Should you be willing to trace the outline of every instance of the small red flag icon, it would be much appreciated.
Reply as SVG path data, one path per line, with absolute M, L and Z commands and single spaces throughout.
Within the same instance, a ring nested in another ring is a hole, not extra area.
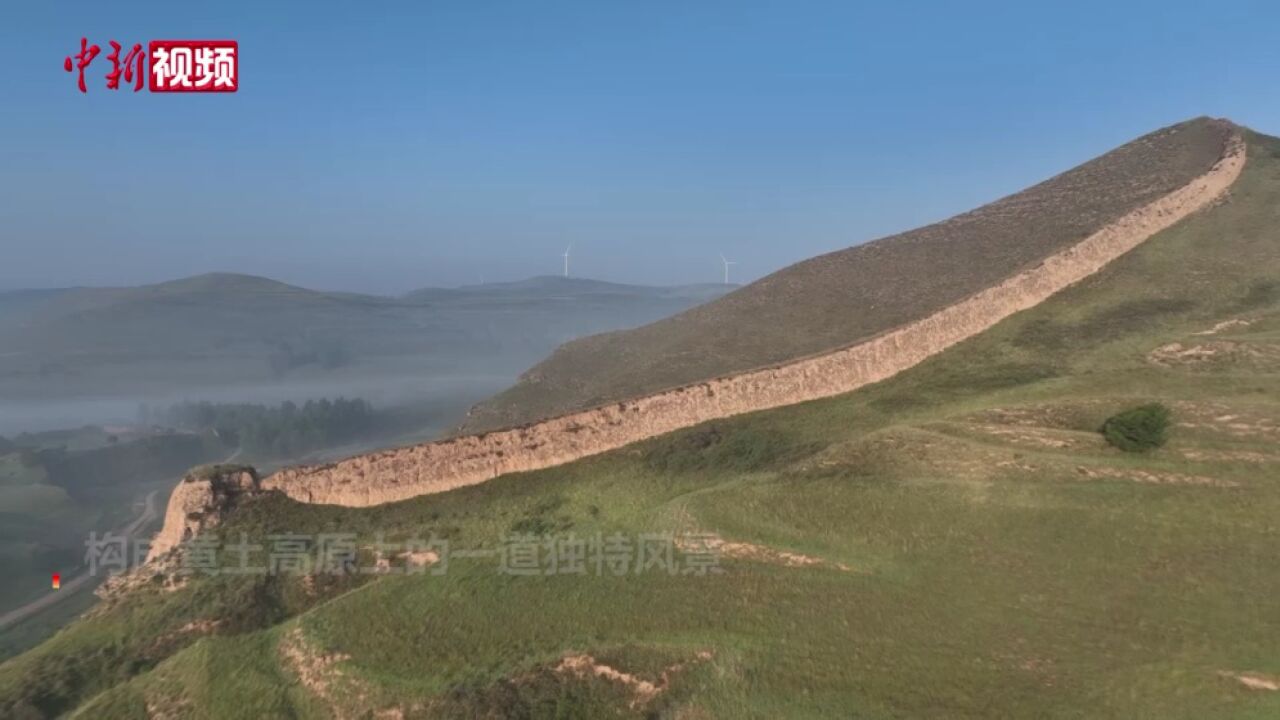
M 60 589 L 60 573 L 52 573 L 52 588 L 56 590 L 56 589 Z

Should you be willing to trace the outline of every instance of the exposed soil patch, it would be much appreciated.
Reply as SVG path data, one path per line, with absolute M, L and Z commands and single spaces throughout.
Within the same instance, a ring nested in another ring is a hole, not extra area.
M 224 621 L 220 619 L 197 619 L 187 623 L 174 632 L 161 639 L 174 639 L 186 635 L 207 635 L 211 634 L 221 626 Z
M 1232 679 L 1249 690 L 1270 691 L 1280 691 L 1280 677 L 1249 672 L 1243 673 L 1235 673 L 1227 671 L 1219 671 L 1219 676 Z
M 148 720 L 173 720 L 180 718 L 189 717 L 192 704 L 190 700 L 183 698 L 171 698 L 170 697 L 148 697 L 145 702 Z
M 380 552 L 375 555 L 375 570 L 379 573 L 390 573 L 392 569 L 392 558 L 401 560 L 405 569 L 430 567 L 440 561 L 439 554 L 433 551 L 405 551 L 390 557 Z
M 1041 469 L 1038 466 L 1015 459 L 996 462 L 996 466 L 1002 468 L 1014 470 L 1028 473 L 1037 472 Z
M 662 671 L 656 681 L 646 680 L 599 662 L 593 656 L 586 654 L 566 655 L 555 668 L 555 672 L 580 677 L 596 676 L 625 686 L 633 697 L 629 706 L 633 709 L 649 704 L 668 688 L 672 676 L 686 667 L 688 663 L 679 663 L 669 666 Z M 699 661 L 711 660 L 712 655 L 709 651 L 700 651 L 695 658 Z
M 1237 450 L 1186 450 L 1181 453 L 1185 459 L 1197 462 L 1242 462 L 1259 464 L 1280 462 L 1280 455 L 1276 455 L 1253 451 Z
M 86 617 L 96 617 L 129 600 L 134 593 L 175 592 L 186 587 L 190 579 L 190 572 L 185 572 L 180 563 L 181 558 L 175 551 L 161 556 L 144 564 L 137 565 L 122 573 L 110 576 L 92 592 L 101 600 L 86 612 Z
M 780 550 L 761 545 L 743 542 L 727 541 L 713 533 L 681 535 L 675 541 L 676 548 L 685 553 L 715 553 L 722 557 L 760 562 L 791 567 L 830 567 L 847 572 L 853 569 L 844 564 L 798 553 Z
M 404 710 L 392 707 L 371 711 L 367 709 L 368 704 L 366 697 L 367 690 L 354 680 L 345 676 L 339 665 L 351 657 L 341 653 L 323 653 L 312 646 L 306 639 L 301 628 L 295 628 L 282 639 L 278 649 L 285 665 L 294 672 L 303 686 L 327 706 L 336 720 L 373 717 L 377 720 L 399 720 L 404 717 Z M 347 703 L 341 702 L 341 696 L 354 693 L 355 705 L 365 708 L 354 712 L 348 709 Z
M 355 719 L 359 717 L 372 717 L 376 720 L 403 720 L 404 712 L 400 707 L 386 707 L 379 710 L 369 710 L 370 703 L 367 699 L 368 688 L 343 674 L 339 666 L 344 661 L 351 660 L 351 656 L 338 652 L 321 652 L 309 643 L 301 628 L 295 628 L 280 641 L 279 651 L 285 666 L 292 670 L 304 687 L 322 701 L 337 720 Z M 352 697 L 351 701 L 343 702 L 343 697 Z M 358 709 L 353 711 L 349 706 L 354 706 Z
M 1076 466 L 1077 473 L 1085 478 L 1092 479 L 1103 478 L 1125 480 L 1145 484 L 1168 485 L 1190 485 L 1224 487 L 1238 487 L 1239 483 L 1232 481 L 1203 476 L 1164 472 L 1156 472 L 1141 470 L 1124 470 L 1106 467 L 1094 467 Z
M 302 685 L 333 708 L 337 718 L 346 717 L 335 705 L 334 687 L 342 679 L 342 674 L 337 666 L 350 657 L 340 653 L 321 653 L 311 646 L 306 640 L 301 628 L 295 628 L 285 636 L 279 646 L 281 655 L 287 665 L 297 676 Z
M 199 619 L 187 623 L 179 629 L 179 633 L 185 633 L 208 634 L 222 624 L 222 620 L 214 619 Z
M 1257 408 L 1242 409 L 1224 404 L 1207 402 L 1203 403 L 1183 402 L 1175 404 L 1176 417 L 1181 419 L 1177 426 L 1190 429 L 1205 430 L 1235 438 L 1252 440 L 1261 439 L 1268 440 L 1273 438 L 1280 441 L 1280 421 L 1276 416 L 1259 413 Z
M 1159 347 L 1149 353 L 1147 358 L 1150 363 L 1167 367 L 1196 368 L 1205 368 L 1230 364 L 1245 365 L 1258 368 L 1266 368 L 1275 365 L 1280 367 L 1280 346 L 1224 340 L 1214 340 L 1201 343 L 1189 344 L 1174 342 Z
M 440 559 L 438 553 L 431 551 L 412 551 L 401 553 L 397 556 L 405 561 L 406 565 L 410 567 L 425 567 L 436 564 Z
M 1193 334 L 1197 336 L 1202 336 L 1213 335 L 1228 329 L 1243 327 L 1248 327 L 1251 323 L 1251 321 L 1239 319 L 1230 319 L 1215 324 L 1211 329 L 1199 332 Z
M 591 655 L 571 655 L 562 659 L 555 671 L 576 675 L 580 677 L 591 675 L 604 678 L 629 687 L 633 697 L 631 707 L 646 704 L 657 697 L 665 686 L 665 676 L 659 684 L 647 681 L 597 662 Z

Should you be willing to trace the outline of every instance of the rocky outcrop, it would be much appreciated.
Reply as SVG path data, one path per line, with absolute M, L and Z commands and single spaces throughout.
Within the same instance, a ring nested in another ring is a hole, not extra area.
M 207 528 L 215 526 L 243 498 L 261 492 L 261 483 L 257 473 L 252 467 L 240 465 L 214 465 L 195 468 L 185 476 L 172 493 L 166 513 L 163 528 L 152 541 L 148 555 L 148 562 L 162 555 Z
M 696 383 L 507 430 L 472 435 L 358 456 L 328 465 L 287 468 L 261 481 L 261 490 L 277 490 L 300 502 L 353 506 L 378 505 L 479 483 L 500 475 L 555 466 L 711 420 L 842 394 L 893 376 L 1088 277 L 1159 232 L 1219 200 L 1243 170 L 1246 145 L 1238 135 L 1230 140 L 1222 157 L 1209 171 L 1174 191 L 1115 220 L 1066 249 L 1046 257 L 1041 263 L 929 316 L 842 349 L 778 365 Z M 216 521 L 237 495 L 258 487 L 256 476 L 242 473 L 217 480 L 186 479 L 174 494 L 156 549 L 172 545 Z

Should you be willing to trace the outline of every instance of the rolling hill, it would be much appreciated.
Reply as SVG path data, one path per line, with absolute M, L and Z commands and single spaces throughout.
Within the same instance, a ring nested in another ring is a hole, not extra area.
M 1204 171 L 1218 159 L 1232 127 L 1229 122 L 1200 118 L 1159 130 L 1027 190 L 940 223 L 824 255 L 787 267 L 720 299 L 639 328 L 583 338 L 570 342 L 524 374 L 515 386 L 474 408 L 465 427 L 476 431 L 516 425 L 732 373 L 766 366 L 854 344 L 933 313 L 1036 263 L 1127 212 L 1166 193 Z
M 841 396 L 711 422 L 575 463 L 376 507 L 344 508 L 296 503 L 276 493 L 249 495 L 208 537 L 220 543 L 220 567 L 237 568 L 236 539 L 351 532 L 363 566 L 384 572 L 202 573 L 157 563 L 47 643 L 0 666 L 0 716 L 19 718 L 665 717 L 1066 718 L 1262 719 L 1280 716 L 1280 575 L 1274 567 L 1280 482 L 1280 140 L 1244 131 L 1249 160 L 1225 200 L 1159 233 L 1093 276 L 887 380 Z M 1169 408 L 1173 422 L 1162 448 L 1132 454 L 1107 444 L 1098 428 L 1118 412 L 1153 402 Z M 383 543 L 435 537 L 437 553 L 383 554 Z M 576 565 L 575 538 L 626 562 Z M 667 556 L 637 553 L 644 540 L 670 544 Z M 968 272 L 945 262 L 922 275 Z M 521 562 L 532 542 L 535 569 Z
M 437 288 L 425 288 L 408 293 L 404 297 L 411 300 L 468 300 L 474 302 L 489 299 L 503 303 L 516 298 L 536 302 L 589 298 L 604 300 L 611 298 L 622 300 L 629 298 L 685 298 L 699 300 L 714 299 L 737 286 L 718 284 L 698 284 L 666 287 L 625 284 L 582 278 L 555 276 L 536 276 L 522 281 L 491 283 L 449 289 Z
M 0 431 L 46 429 L 19 425 L 21 418 L 41 415 L 43 402 L 72 407 L 62 414 L 74 415 L 78 398 L 93 401 L 83 412 L 130 417 L 140 401 L 161 404 L 184 398 L 281 399 L 343 394 L 406 396 L 405 387 L 447 379 L 473 403 L 513 379 L 517 373 L 564 341 L 582 335 L 647 323 L 724 293 L 725 286 L 641 287 L 570 278 L 536 278 L 522 282 L 419 291 L 398 297 L 319 292 L 259 277 L 217 273 L 141 287 L 91 288 L 0 293 L 0 404 L 13 413 L 0 411 Z M 72 424 L 103 420 L 107 417 L 77 417 Z M 107 398 L 119 399 L 109 410 L 97 409 Z

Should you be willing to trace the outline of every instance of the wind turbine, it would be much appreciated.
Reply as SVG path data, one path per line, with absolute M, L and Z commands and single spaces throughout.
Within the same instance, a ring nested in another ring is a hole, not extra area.
M 725 285 L 729 284 L 729 266 L 737 263 L 737 261 L 728 261 L 722 253 L 720 256 L 724 267 L 723 282 Z
M 564 264 L 563 274 L 566 279 L 569 275 L 569 262 L 571 246 L 570 244 L 566 249 L 562 256 Z

